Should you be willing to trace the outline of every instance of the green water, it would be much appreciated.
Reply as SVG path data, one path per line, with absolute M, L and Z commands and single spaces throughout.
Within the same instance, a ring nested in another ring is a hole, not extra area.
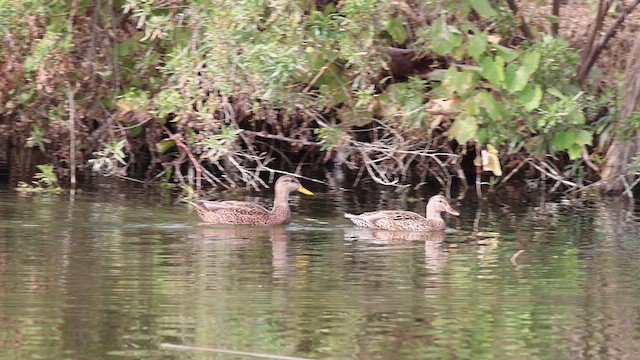
M 463 214 L 458 218 L 446 217 L 451 230 L 443 236 L 368 231 L 355 228 L 342 217 L 343 211 L 358 212 L 391 207 L 422 211 L 427 192 L 416 202 L 402 201 L 395 192 L 382 193 L 365 189 L 355 192 L 319 192 L 315 197 L 294 196 L 292 224 L 265 228 L 200 226 L 195 212 L 160 196 L 134 191 L 105 190 L 70 196 L 30 197 L 0 187 L 0 359 L 249 359 L 245 356 L 162 347 L 168 344 L 317 359 L 608 359 L 634 358 L 640 351 L 640 228 L 636 209 L 623 201 L 583 201 L 522 196 L 478 202 L 473 192 L 451 202 Z M 234 194 L 237 200 L 256 199 Z

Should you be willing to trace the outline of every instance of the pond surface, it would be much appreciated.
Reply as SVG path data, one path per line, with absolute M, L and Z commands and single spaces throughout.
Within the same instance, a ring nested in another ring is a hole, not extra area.
M 411 197 L 370 188 L 352 192 L 329 190 L 305 183 L 317 196 L 292 196 L 294 215 L 291 225 L 261 228 L 201 226 L 194 210 L 175 203 L 175 199 L 138 191 L 112 189 L 61 196 L 24 196 L 4 186 L 0 193 L 0 359 L 249 359 L 249 355 L 205 351 L 211 349 L 318 359 L 630 359 L 640 355 L 640 225 L 634 205 L 621 200 L 568 200 L 513 193 L 490 196 L 481 203 L 472 192 L 451 202 L 463 214 L 458 218 L 447 217 L 449 230 L 443 237 L 431 234 L 376 232 L 356 228 L 342 217 L 344 211 L 359 212 L 385 208 L 400 208 L 422 212 L 430 193 L 415 192 Z M 269 201 L 240 192 L 224 196 L 239 200 Z

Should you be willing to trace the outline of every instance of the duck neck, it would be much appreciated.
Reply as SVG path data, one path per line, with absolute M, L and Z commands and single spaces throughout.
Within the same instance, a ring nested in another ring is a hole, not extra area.
M 287 192 L 277 191 L 276 190 L 274 197 L 274 209 L 277 207 L 286 207 L 288 208 L 289 195 Z
M 437 220 L 441 221 L 443 220 L 441 214 L 441 212 L 429 207 L 427 204 L 426 211 L 426 218 L 429 220 Z
M 290 218 L 291 213 L 288 202 L 289 200 L 289 193 L 282 193 L 278 192 L 275 194 L 273 210 L 271 210 L 272 214 L 276 215 L 276 214 L 286 218 Z

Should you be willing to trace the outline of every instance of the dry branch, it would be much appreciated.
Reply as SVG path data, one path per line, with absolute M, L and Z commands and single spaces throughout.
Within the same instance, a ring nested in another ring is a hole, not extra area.
M 535 38 L 534 37 L 533 33 L 528 25 L 525 21 L 523 17 L 518 14 L 518 9 L 517 5 L 514 0 L 507 0 L 508 5 L 510 9 L 513 13 L 515 17 L 519 19 L 521 23 L 520 27 L 524 34 L 526 38 L 531 39 Z

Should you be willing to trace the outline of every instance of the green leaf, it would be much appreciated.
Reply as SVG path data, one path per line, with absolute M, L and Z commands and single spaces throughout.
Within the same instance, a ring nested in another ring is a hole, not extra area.
M 562 131 L 555 133 L 553 140 L 553 146 L 559 150 L 563 150 L 568 149 L 574 145 L 577 137 L 576 133 L 572 131 L 568 130 L 566 131 Z
M 458 142 L 462 144 L 474 138 L 477 132 L 478 128 L 477 121 L 475 117 L 467 116 L 459 116 L 454 122 L 450 128 L 448 132 L 449 138 L 455 138 Z
M 448 70 L 440 69 L 434 69 L 429 76 L 429 80 L 430 82 L 434 82 L 443 81 L 445 77 Z
M 591 145 L 593 140 L 592 134 L 589 132 L 585 130 L 580 130 L 577 135 L 575 142 L 577 144 L 582 146 L 583 145 Z
M 557 89 L 555 88 L 549 88 L 545 90 L 547 91 L 546 92 L 560 99 L 565 99 L 566 97 L 564 94 Z
M 572 146 L 567 149 L 567 155 L 568 153 L 570 159 L 573 160 L 574 160 L 580 157 L 582 153 L 582 146 L 577 144 L 573 144 Z
M 577 125 L 581 125 L 585 123 L 586 119 L 584 113 L 580 110 L 576 109 L 572 109 L 568 114 L 567 117 L 568 119 L 570 124 Z
M 401 44 L 405 43 L 408 37 L 408 34 L 404 24 L 403 17 L 399 16 L 392 18 L 387 22 L 386 29 L 393 39 L 395 41 Z
M 442 83 L 443 87 L 449 91 L 449 95 L 456 93 L 463 98 L 468 92 L 468 91 L 474 87 L 476 82 L 474 76 L 474 72 L 466 71 L 458 72 L 453 64 L 446 72 Z
M 482 76 L 488 80 L 492 84 L 495 89 L 500 89 L 503 82 L 505 78 L 504 65 L 504 60 L 500 56 L 496 56 L 495 61 L 489 57 L 483 58 L 481 62 L 482 68 Z
M 167 139 L 163 139 L 155 145 L 160 153 L 165 153 L 173 147 L 177 143 L 173 140 Z
M 493 17 L 497 15 L 496 11 L 492 8 L 488 0 L 470 0 L 468 1 L 471 7 L 479 14 L 484 17 L 489 17 L 489 18 Z
M 510 66 L 514 64 L 512 64 L 506 68 L 505 83 L 508 91 L 512 94 L 523 90 L 528 83 L 530 78 L 530 74 L 528 70 L 523 66 L 518 67 L 514 72 L 515 66 Z
M 519 54 L 516 50 L 499 45 L 495 44 L 491 46 L 495 49 L 497 54 L 505 60 L 505 62 L 511 62 L 518 58 Z
M 521 68 L 527 71 L 529 75 L 533 74 L 537 69 L 539 65 L 541 54 L 537 51 L 532 51 L 524 54 L 521 58 L 521 63 L 522 67 Z
M 487 113 L 493 120 L 500 121 L 505 119 L 508 114 L 506 112 L 502 104 L 495 100 L 495 99 L 489 92 L 483 91 L 479 91 L 475 99 L 480 106 L 485 109 Z
M 540 85 L 533 86 L 532 84 L 527 84 L 527 86 L 522 90 L 518 96 L 519 101 L 522 103 L 526 110 L 530 112 L 534 110 L 539 107 L 542 97 L 542 90 Z
M 487 34 L 483 32 L 483 33 L 473 35 L 469 37 L 468 55 L 477 60 L 479 56 L 485 52 L 487 45 Z
M 317 81 L 316 80 L 315 86 L 319 88 L 320 92 L 330 103 L 326 105 L 334 106 L 343 102 L 349 98 L 349 88 L 344 85 L 349 82 L 345 74 L 343 69 L 332 63 L 327 68 Z
M 325 60 L 323 55 L 320 53 L 313 50 L 309 51 L 307 51 L 309 60 L 310 68 L 311 70 L 316 71 L 320 70 L 325 64 Z
M 431 30 L 431 45 L 433 50 L 440 55 L 447 55 L 460 46 L 464 39 L 463 35 L 455 27 L 448 25 L 442 16 L 434 21 Z

